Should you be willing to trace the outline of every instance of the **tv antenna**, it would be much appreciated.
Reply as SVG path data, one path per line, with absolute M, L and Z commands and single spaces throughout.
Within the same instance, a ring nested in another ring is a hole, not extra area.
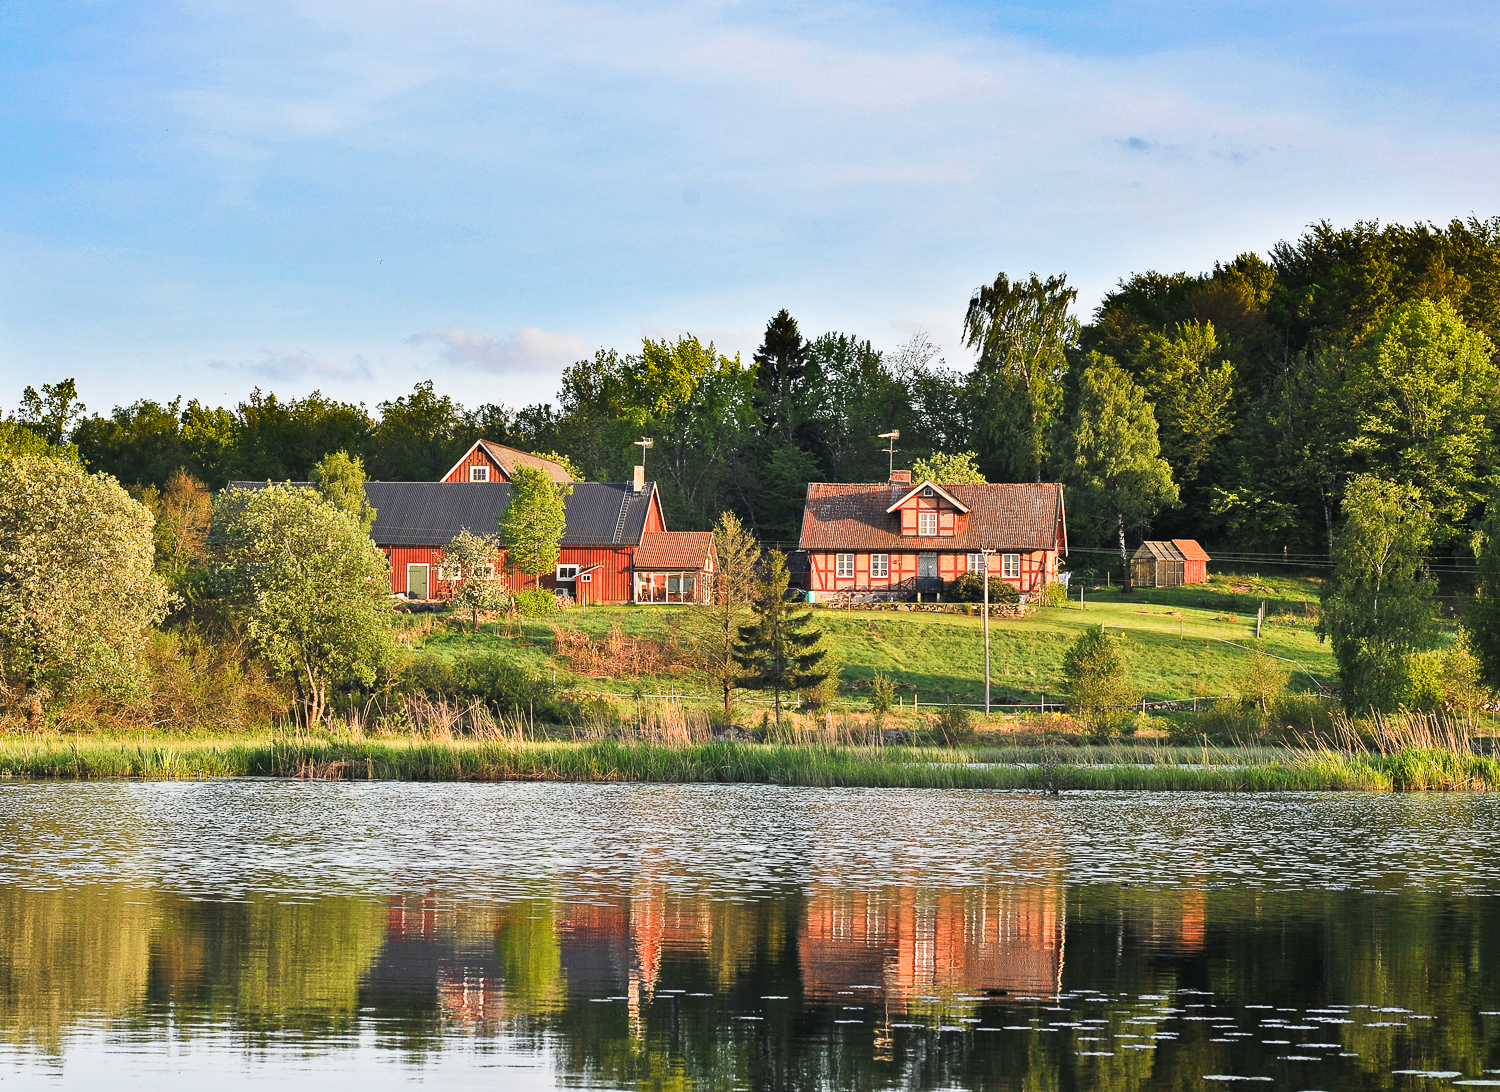
M 654 446 L 654 442 L 652 438 L 642 438 L 632 443 L 642 449 L 641 464 L 643 470 L 645 465 L 645 458 L 646 450 Z
M 888 447 L 884 449 L 888 454 L 888 471 L 893 473 L 893 460 L 895 449 L 895 442 L 900 436 L 899 430 L 891 430 L 889 432 L 878 434 L 878 438 L 888 440 Z

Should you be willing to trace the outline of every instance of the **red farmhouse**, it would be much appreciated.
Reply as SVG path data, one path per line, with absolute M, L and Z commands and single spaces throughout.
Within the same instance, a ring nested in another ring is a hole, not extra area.
M 809 589 L 816 600 L 847 597 L 896 598 L 915 593 L 938 593 L 964 572 L 980 570 L 983 550 L 994 550 L 989 570 L 1028 595 L 1057 578 L 1059 558 L 1068 554 L 1062 485 L 1049 483 L 1027 484 L 938 485 L 929 481 L 894 480 L 880 484 L 811 483 L 808 489 L 800 546 L 809 559 Z M 893 479 L 910 477 L 905 471 L 893 473 Z
M 639 466 L 633 483 L 573 482 L 573 493 L 565 500 L 566 528 L 555 572 L 538 577 L 511 575 L 516 591 L 538 586 L 569 593 L 581 603 L 691 603 L 708 601 L 715 564 L 712 533 L 667 532 L 655 482 L 646 482 Z M 370 534 L 391 563 L 391 593 L 416 599 L 441 599 L 451 594 L 442 564 L 442 548 L 464 528 L 476 534 L 493 534 L 510 499 L 510 479 L 517 464 L 542 468 L 557 482 L 573 481 L 565 469 L 555 461 L 481 440 L 438 482 L 366 482 L 365 492 L 377 515 Z M 264 483 L 235 482 L 232 487 L 254 488 Z

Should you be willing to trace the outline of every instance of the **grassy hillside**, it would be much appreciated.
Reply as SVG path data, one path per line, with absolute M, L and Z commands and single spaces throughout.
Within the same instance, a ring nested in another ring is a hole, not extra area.
M 1044 608 L 1026 619 L 991 622 L 993 701 L 1030 703 L 1062 691 L 1061 662 L 1066 647 L 1086 627 L 1102 625 L 1125 633 L 1137 686 L 1152 700 L 1227 694 L 1255 642 L 1255 615 L 1263 600 L 1268 611 L 1260 645 L 1266 652 L 1295 661 L 1293 688 L 1312 689 L 1314 679 L 1327 683 L 1335 679 L 1330 649 L 1314 637 L 1319 589 L 1316 578 L 1215 576 L 1208 585 L 1122 594 L 1118 589 L 1086 592 L 1084 610 L 1075 598 L 1064 607 Z M 841 665 L 841 699 L 861 700 L 877 670 L 892 676 L 907 703 L 914 693 L 922 703 L 983 701 L 981 619 L 973 616 L 818 608 L 815 618 L 827 631 L 831 657 Z M 558 671 L 560 680 L 571 675 L 567 664 L 552 658 L 553 625 L 601 637 L 615 627 L 626 636 L 668 640 L 682 619 L 681 607 L 589 607 L 515 625 L 487 624 L 478 635 L 457 632 L 453 623 L 438 626 L 415 641 L 415 646 L 445 655 L 480 649 L 504 651 L 543 672 Z M 707 691 L 702 679 L 674 670 L 640 677 L 622 676 L 579 682 L 605 690 L 693 694 Z

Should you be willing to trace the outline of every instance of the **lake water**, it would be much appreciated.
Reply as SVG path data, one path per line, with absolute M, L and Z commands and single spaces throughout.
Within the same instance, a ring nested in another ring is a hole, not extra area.
M 1500 796 L 1089 794 L 787 789 L 763 786 L 434 785 L 232 782 L 0 785 L 0 1089 L 25 1088 L 379 1088 L 900 1089 L 1450 1089 L 1500 1086 Z

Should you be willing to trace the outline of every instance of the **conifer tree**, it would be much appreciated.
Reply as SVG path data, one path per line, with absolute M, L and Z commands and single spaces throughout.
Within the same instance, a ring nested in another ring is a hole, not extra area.
M 756 619 L 752 624 L 741 626 L 733 657 L 744 671 L 742 681 L 750 687 L 773 690 L 777 727 L 781 724 L 782 695 L 816 687 L 832 673 L 823 665 L 827 652 L 821 647 L 822 631 L 812 625 L 812 611 L 805 609 L 797 610 L 787 600 L 789 577 L 785 556 L 780 550 L 772 550 L 758 586 L 755 604 Z

